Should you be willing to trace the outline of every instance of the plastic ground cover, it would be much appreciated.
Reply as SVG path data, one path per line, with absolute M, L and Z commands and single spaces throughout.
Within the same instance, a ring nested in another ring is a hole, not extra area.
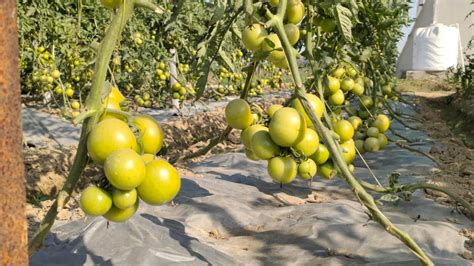
M 388 234 L 376 223 L 369 218 L 364 209 L 356 200 L 344 180 L 337 178 L 329 181 L 318 178 L 311 183 L 297 181 L 280 189 L 267 175 L 265 162 L 249 161 L 241 151 L 216 155 L 188 166 L 196 175 L 182 177 L 182 188 L 173 205 L 157 207 L 141 204 L 138 212 L 126 223 L 108 225 L 104 218 L 92 218 L 56 224 L 46 240 L 45 247 L 31 258 L 31 265 L 241 265 L 285 264 L 298 265 L 333 265 L 348 264 L 381 265 L 419 265 L 417 258 L 396 238 Z M 460 229 L 472 226 L 470 221 L 450 207 L 440 205 L 425 197 L 422 191 L 417 191 L 410 202 L 400 201 L 398 205 L 384 203 L 380 207 L 395 225 L 408 232 L 437 265 L 473 265 L 458 255 L 463 253 L 465 238 L 459 234 Z M 401 173 L 400 182 L 423 181 L 435 167 L 429 159 L 390 144 L 386 149 L 376 154 L 367 154 L 367 161 L 382 183 L 388 183 L 387 176 L 395 171 Z M 407 130 L 398 123 L 392 126 L 408 137 L 421 140 L 417 148 L 428 151 L 432 143 L 423 132 Z M 357 158 L 355 175 L 364 180 L 375 182 L 361 161 Z

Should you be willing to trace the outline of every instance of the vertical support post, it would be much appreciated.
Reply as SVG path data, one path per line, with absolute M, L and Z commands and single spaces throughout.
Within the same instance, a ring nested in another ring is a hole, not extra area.
M 27 244 L 27 229 L 25 213 L 25 200 L 24 171 L 22 145 L 21 116 L 21 104 L 19 76 L 19 56 L 16 17 L 16 0 L 1 0 L 0 5 L 0 57 L 3 61 L 0 65 L 0 189 L 0 265 L 28 265 Z

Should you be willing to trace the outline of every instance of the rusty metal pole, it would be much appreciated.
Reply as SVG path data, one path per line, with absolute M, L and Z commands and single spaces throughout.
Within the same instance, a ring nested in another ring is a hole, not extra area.
M 19 76 L 19 56 L 16 17 L 16 0 L 0 0 L 0 116 L 0 265 L 28 265 L 27 240 L 27 229 L 25 211 L 25 200 L 24 171 L 22 145 L 21 118 L 21 104 Z

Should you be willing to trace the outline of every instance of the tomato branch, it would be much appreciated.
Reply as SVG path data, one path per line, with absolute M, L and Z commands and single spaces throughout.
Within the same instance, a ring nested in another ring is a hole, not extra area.
M 352 188 L 355 195 L 364 206 L 368 209 L 375 221 L 382 225 L 385 230 L 399 239 L 408 246 L 424 265 L 434 265 L 430 259 L 412 238 L 405 232 L 396 227 L 378 208 L 372 196 L 366 192 L 364 188 L 350 172 L 337 144 L 334 140 L 330 131 L 325 127 L 321 121 L 315 114 L 313 109 L 305 95 L 306 94 L 299 71 L 297 63 L 296 56 L 284 30 L 283 22 L 287 1 L 285 0 L 279 0 L 278 15 L 268 14 L 270 19 L 277 22 L 272 22 L 274 28 L 277 32 L 282 44 L 296 86 L 295 93 L 300 100 L 305 110 L 320 136 L 330 151 L 333 160 L 342 175 Z

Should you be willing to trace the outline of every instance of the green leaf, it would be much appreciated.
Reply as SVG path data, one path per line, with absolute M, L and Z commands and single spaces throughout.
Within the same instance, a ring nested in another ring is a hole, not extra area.
M 383 195 L 380 199 L 382 201 L 396 203 L 400 200 L 400 197 L 398 195 L 392 194 L 387 194 Z
M 235 72 L 236 70 L 236 69 L 234 65 L 231 61 L 230 59 L 225 52 L 221 49 L 220 51 L 219 49 L 219 56 L 222 62 L 224 63 L 225 67 L 233 71 L 231 72 Z
M 341 5 L 342 4 L 337 4 L 335 7 L 336 20 L 338 28 L 342 35 L 345 40 L 351 43 L 353 38 L 352 33 L 352 23 L 351 19 L 352 15 L 351 11 L 347 8 Z

